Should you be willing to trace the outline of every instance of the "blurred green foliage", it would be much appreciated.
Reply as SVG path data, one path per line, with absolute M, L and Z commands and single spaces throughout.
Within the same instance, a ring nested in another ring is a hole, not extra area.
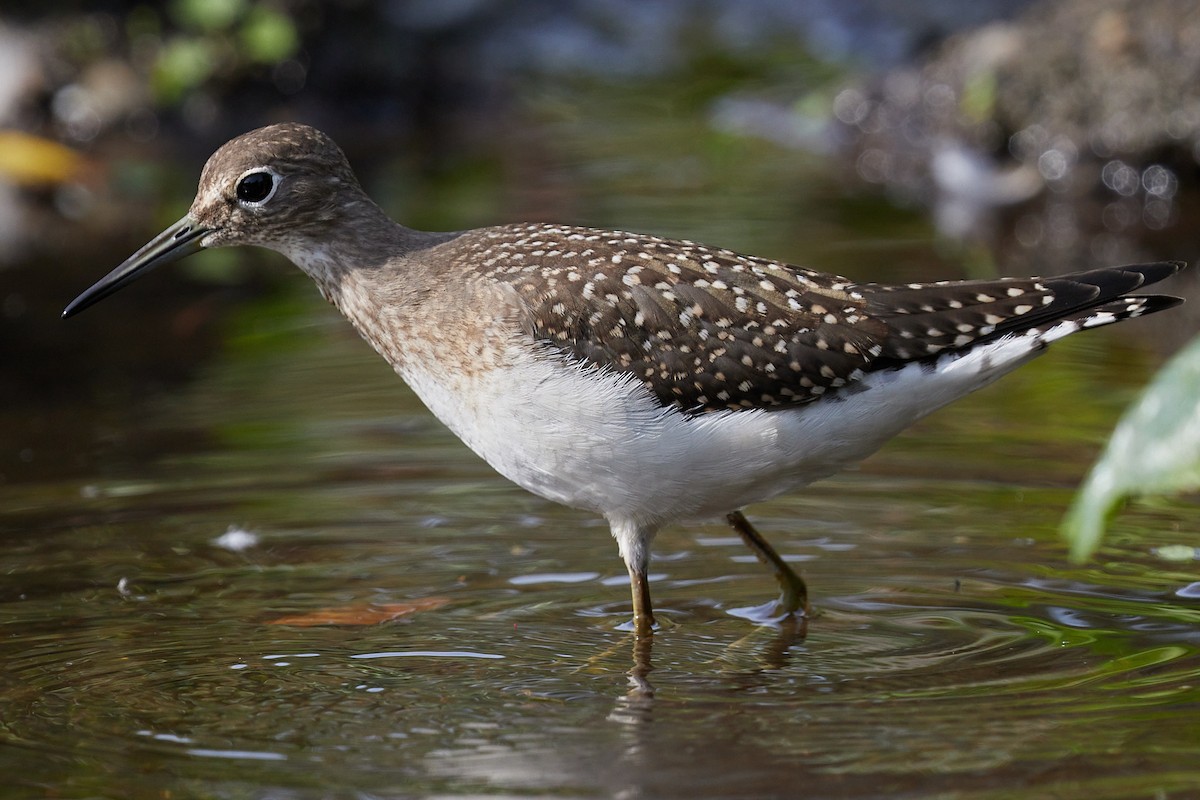
M 1200 339 L 1196 339 L 1166 365 L 1139 399 L 1120 420 L 1106 448 L 1076 498 L 1063 524 L 1063 532 L 1070 543 L 1073 560 L 1086 560 L 1098 546 L 1110 515 L 1122 500 L 1133 495 L 1168 493 L 1200 489 Z
M 296 22 L 284 8 L 242 0 L 173 0 L 166 9 L 172 33 L 161 34 L 165 27 L 156 12 L 148 7 L 129 16 L 127 25 L 131 41 L 151 39 L 158 42 L 152 62 L 151 86 L 156 101 L 162 104 L 172 104 L 180 101 L 190 92 L 219 77 L 227 77 L 256 65 L 274 65 L 293 57 L 298 50 L 300 39 Z

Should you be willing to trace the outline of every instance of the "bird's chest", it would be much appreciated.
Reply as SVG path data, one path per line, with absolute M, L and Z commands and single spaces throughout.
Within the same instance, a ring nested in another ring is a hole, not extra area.
M 457 343 L 413 343 L 396 370 L 437 418 L 501 474 L 528 490 L 554 501 L 606 512 L 611 498 L 624 493 L 623 485 L 641 473 L 639 461 L 645 455 L 634 444 L 639 435 L 652 429 L 661 414 L 638 384 L 626 378 L 576 364 L 532 342 L 500 336 L 473 347 Z

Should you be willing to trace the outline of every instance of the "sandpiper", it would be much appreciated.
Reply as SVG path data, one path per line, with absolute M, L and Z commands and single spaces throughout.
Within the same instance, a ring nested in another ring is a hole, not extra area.
M 691 242 L 640 234 L 547 224 L 515 224 L 450 233 L 417 232 L 394 222 L 364 193 L 339 147 L 327 135 L 302 124 L 276 124 L 234 138 L 208 159 L 190 212 L 72 302 L 62 316 L 74 315 L 156 267 L 208 247 L 255 244 L 280 252 L 305 272 L 444 424 L 500 473 L 538 496 L 604 515 L 630 575 L 636 632 L 647 635 L 655 626 L 647 576 L 651 542 L 659 529 L 672 521 L 722 514 L 779 578 L 782 613 L 802 616 L 808 607 L 804 582 L 745 518 L 739 509 L 830 475 L 867 456 L 913 422 L 1022 365 L 1067 334 L 1174 307 L 1179 298 L 1128 293 L 1174 274 L 1185 265 L 1171 261 L 1098 269 L 1055 277 L 883 285 L 866 283 Z

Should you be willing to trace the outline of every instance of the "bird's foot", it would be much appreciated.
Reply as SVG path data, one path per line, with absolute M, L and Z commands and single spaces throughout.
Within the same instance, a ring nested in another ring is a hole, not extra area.
M 732 616 L 748 620 L 759 625 L 774 627 L 782 627 L 794 625 L 806 625 L 807 620 L 811 618 L 811 612 L 806 604 L 797 604 L 793 598 L 789 598 L 785 592 L 784 597 L 756 606 L 729 609 L 728 613 Z

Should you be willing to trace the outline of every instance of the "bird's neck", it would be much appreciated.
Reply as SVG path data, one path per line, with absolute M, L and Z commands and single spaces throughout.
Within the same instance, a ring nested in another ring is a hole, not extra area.
M 420 293 L 426 277 L 421 268 L 420 252 L 445 240 L 454 234 L 427 233 L 408 228 L 393 221 L 375 204 L 364 195 L 354 202 L 342 201 L 337 224 L 324 225 L 283 241 L 272 242 L 270 246 L 283 254 L 313 279 L 325 297 L 349 315 L 349 294 L 382 293 L 381 302 L 403 303 L 406 295 Z
M 454 233 L 433 233 L 410 229 L 395 222 L 369 200 L 352 214 L 348 223 L 322 232 L 320 236 L 277 244 L 276 248 L 312 278 L 325 298 L 342 312 L 364 338 L 396 366 L 403 360 L 401 352 L 392 352 L 400 344 L 398 335 L 424 313 L 423 302 L 430 292 L 436 277 L 429 261 L 424 257 L 425 251 L 459 235 Z

